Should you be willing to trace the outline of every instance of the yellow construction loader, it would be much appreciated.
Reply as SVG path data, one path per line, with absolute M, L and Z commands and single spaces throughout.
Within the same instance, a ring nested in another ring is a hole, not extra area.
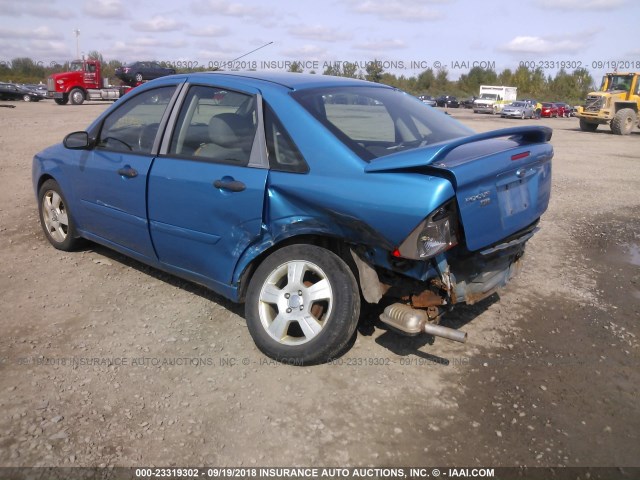
M 612 132 L 618 135 L 627 135 L 633 130 L 634 126 L 639 126 L 640 94 L 640 73 L 608 73 L 604 76 L 600 90 L 596 92 L 589 93 L 584 106 L 578 107 L 576 115 L 579 119 L 581 130 L 591 132 L 595 131 L 600 124 L 609 124 Z

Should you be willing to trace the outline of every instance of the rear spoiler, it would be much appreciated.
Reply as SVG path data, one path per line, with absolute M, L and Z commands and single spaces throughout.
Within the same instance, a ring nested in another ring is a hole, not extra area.
M 459 138 L 408 151 L 412 153 L 404 158 L 403 152 L 393 155 L 385 156 L 371 161 L 365 168 L 365 172 L 373 172 L 395 170 L 429 165 L 443 158 L 454 149 L 462 145 L 490 139 L 509 137 L 524 143 L 546 143 L 552 138 L 552 129 L 544 126 L 523 126 L 496 130 Z M 416 152 L 421 154 L 418 162 L 416 162 Z

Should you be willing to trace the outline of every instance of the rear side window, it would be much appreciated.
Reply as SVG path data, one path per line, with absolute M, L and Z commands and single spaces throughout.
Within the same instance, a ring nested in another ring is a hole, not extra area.
M 215 87 L 203 86 L 191 86 L 181 109 L 169 149 L 169 154 L 173 156 L 240 165 L 245 165 L 249 162 L 257 125 L 256 100 L 254 96 Z
M 265 104 L 265 128 L 267 148 L 270 167 L 273 170 L 298 173 L 304 173 L 308 172 L 309 168 L 302 155 L 271 108 Z

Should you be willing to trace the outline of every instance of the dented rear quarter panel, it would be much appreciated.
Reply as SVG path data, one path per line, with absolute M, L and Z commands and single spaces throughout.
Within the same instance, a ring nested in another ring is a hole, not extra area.
M 264 217 L 265 233 L 258 243 L 249 248 L 244 258 L 240 260 L 236 275 L 236 279 L 251 260 L 271 246 L 292 237 L 309 234 L 324 235 L 389 251 L 396 247 L 429 213 L 454 196 L 454 188 L 446 178 L 413 172 L 365 172 L 366 163 L 341 142 L 282 89 L 267 86 L 262 92 L 264 100 L 272 106 L 309 165 L 309 172 L 302 174 L 270 170 L 268 178 Z

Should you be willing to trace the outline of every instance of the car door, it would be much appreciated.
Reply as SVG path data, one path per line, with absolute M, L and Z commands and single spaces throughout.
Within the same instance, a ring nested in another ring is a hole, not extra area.
M 80 162 L 73 179 L 80 201 L 80 225 L 98 241 L 106 242 L 130 254 L 156 259 L 149 236 L 146 206 L 147 175 L 153 160 L 154 143 L 161 124 L 166 123 L 171 103 L 175 102 L 176 84 L 148 90 L 131 97 L 108 115 L 99 126 L 95 146 Z
M 160 262 L 184 276 L 200 282 L 224 294 L 230 283 L 238 258 L 261 233 L 265 190 L 268 173 L 259 97 L 257 92 L 242 93 L 225 88 L 197 85 L 192 85 L 186 93 L 179 112 L 175 113 L 176 120 L 172 135 L 164 137 L 160 156 L 155 160 L 148 179 L 148 214 L 152 240 Z

